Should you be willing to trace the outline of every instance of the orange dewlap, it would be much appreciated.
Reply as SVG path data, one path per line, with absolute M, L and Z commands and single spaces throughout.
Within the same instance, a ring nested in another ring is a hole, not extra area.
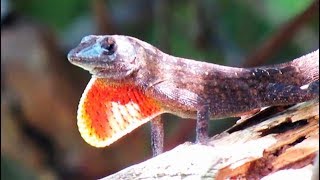
M 128 83 L 120 83 L 108 82 L 107 79 L 92 77 L 85 90 L 82 96 L 78 107 L 77 122 L 80 133 L 84 140 L 89 144 L 96 147 L 104 147 L 109 145 L 141 125 L 149 121 L 163 112 L 158 102 L 152 98 L 146 96 L 140 88 Z

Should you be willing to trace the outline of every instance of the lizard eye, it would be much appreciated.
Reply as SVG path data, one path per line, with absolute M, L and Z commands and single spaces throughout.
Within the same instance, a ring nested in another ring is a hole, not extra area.
M 116 48 L 116 45 L 114 40 L 110 38 L 107 38 L 101 42 L 101 47 L 104 51 L 103 53 L 107 55 L 111 55 L 115 52 Z

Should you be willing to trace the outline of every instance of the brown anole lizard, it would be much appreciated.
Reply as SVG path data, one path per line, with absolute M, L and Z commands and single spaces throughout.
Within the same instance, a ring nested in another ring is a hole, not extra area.
M 83 94 L 80 101 L 77 115 L 79 131 L 86 142 L 93 146 L 104 147 L 109 145 L 146 122 L 152 120 L 152 143 L 154 156 L 161 153 L 163 148 L 163 135 L 162 122 L 158 115 L 165 113 L 171 113 L 184 118 L 192 118 L 197 120 L 196 129 L 196 142 L 205 144 L 208 138 L 208 119 L 235 116 L 259 108 L 268 106 L 293 104 L 310 100 L 319 96 L 319 49 L 305 57 L 296 59 L 286 63 L 270 66 L 247 68 L 230 67 L 172 56 L 165 53 L 145 42 L 129 36 L 113 35 L 98 36 L 92 35 L 83 38 L 78 46 L 69 52 L 68 58 L 71 63 L 89 71 L 93 75 Z

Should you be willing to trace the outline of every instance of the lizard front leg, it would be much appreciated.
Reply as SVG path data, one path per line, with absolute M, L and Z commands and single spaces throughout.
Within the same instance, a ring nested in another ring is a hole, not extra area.
M 162 82 L 154 85 L 154 92 L 157 97 L 162 100 L 170 107 L 168 111 L 174 114 L 180 110 L 180 109 L 184 109 L 185 112 L 192 112 L 197 113 L 195 117 L 197 121 L 196 126 L 196 143 L 206 144 L 208 137 L 208 122 L 210 117 L 210 113 L 209 106 L 204 99 L 195 93 L 187 89 L 178 88 L 175 84 L 169 81 L 162 81 Z
M 154 157 L 162 153 L 163 151 L 164 133 L 163 124 L 163 120 L 161 115 L 158 116 L 151 120 L 151 145 L 153 157 Z
M 196 143 L 205 144 L 208 140 L 209 136 L 208 132 L 209 122 L 210 113 L 209 112 L 209 107 L 208 105 L 204 105 L 199 108 L 197 112 L 196 132 Z

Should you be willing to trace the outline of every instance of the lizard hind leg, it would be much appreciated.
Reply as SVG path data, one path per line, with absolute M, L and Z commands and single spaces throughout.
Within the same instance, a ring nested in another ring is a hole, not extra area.
M 294 104 L 311 100 L 315 98 L 319 97 L 319 80 L 317 80 L 301 87 L 293 85 L 277 84 L 269 84 L 269 85 L 266 89 L 266 95 L 263 95 L 264 99 L 263 101 L 270 105 L 285 105 Z
M 152 98 L 145 95 L 142 90 L 132 84 L 126 83 L 125 82 L 121 83 L 110 82 L 104 78 L 100 78 L 92 77 L 85 90 L 80 100 L 77 115 L 77 122 L 80 134 L 85 141 L 89 144 L 96 147 L 104 147 L 109 145 L 116 141 L 128 133 L 159 115 L 163 113 L 162 109 L 159 103 Z

